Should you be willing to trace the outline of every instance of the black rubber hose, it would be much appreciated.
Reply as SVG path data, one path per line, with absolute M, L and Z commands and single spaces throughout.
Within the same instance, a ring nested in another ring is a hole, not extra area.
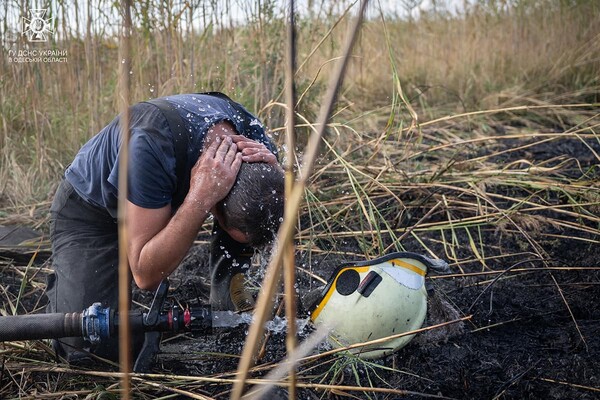
M 9 341 L 28 340 L 69 337 L 82 337 L 82 313 L 50 313 L 48 314 L 36 314 L 12 316 L 0 316 L 0 342 Z

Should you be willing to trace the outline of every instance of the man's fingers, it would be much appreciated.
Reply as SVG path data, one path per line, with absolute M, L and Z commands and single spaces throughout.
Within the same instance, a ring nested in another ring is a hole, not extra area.
M 215 157 L 216 158 L 224 160 L 227 154 L 233 146 L 236 152 L 238 147 L 234 144 L 229 136 L 226 136 L 222 141 L 218 148 L 216 152 Z
M 208 147 L 205 151 L 204 153 L 207 158 L 214 158 L 216 152 L 218 147 L 221 145 L 222 140 L 220 137 L 216 137 L 216 138 Z
M 268 150 L 264 144 L 252 140 L 240 135 L 230 135 L 223 137 L 216 137 L 220 144 L 213 143 L 209 148 L 212 152 L 212 157 L 218 160 L 223 160 L 224 164 L 233 168 L 233 163 L 249 162 L 250 163 L 262 162 L 274 165 L 278 164 L 276 156 Z
M 237 145 L 240 150 L 247 149 L 256 149 L 258 150 L 263 149 L 268 151 L 268 150 L 263 144 L 255 142 L 238 142 Z
M 238 153 L 237 147 L 235 143 L 231 143 L 224 157 L 224 162 L 226 166 L 230 166 L 236 157 L 237 152 Z
M 236 175 L 233 175 L 237 177 L 237 173 L 238 173 L 242 163 L 243 162 L 241 153 L 237 152 L 234 157 L 234 159 L 231 165 L 231 168 L 232 172 Z
M 255 148 L 251 148 L 239 149 L 237 150 L 241 152 L 243 156 L 250 156 L 254 155 L 259 154 L 267 156 L 270 155 L 274 156 L 270 151 L 266 149 Z
M 231 137 L 233 141 L 233 142 L 237 144 L 239 150 L 248 149 L 246 148 L 264 149 L 268 151 L 268 150 L 264 144 L 260 142 L 256 141 L 253 140 L 240 135 L 235 135 Z
M 257 143 L 257 142 L 242 135 L 231 135 L 230 137 L 232 138 L 233 142 L 237 144 L 238 143 L 246 142 L 246 143 L 250 142 L 251 143 Z
M 243 161 L 251 163 L 262 162 L 273 165 L 277 164 L 277 159 L 272 153 L 268 152 L 252 152 L 252 154 L 246 154 L 242 153 L 243 157 L 242 158 Z
M 238 148 L 242 153 L 242 155 L 251 155 L 262 152 L 269 152 L 267 151 L 269 150 L 257 148 L 252 147 L 248 148 Z

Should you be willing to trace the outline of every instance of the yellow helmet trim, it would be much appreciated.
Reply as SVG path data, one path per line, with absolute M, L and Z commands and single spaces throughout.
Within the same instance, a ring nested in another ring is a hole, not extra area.
M 390 261 L 393 265 L 398 266 L 405 268 L 422 276 L 426 276 L 426 271 L 425 271 L 418 267 L 411 264 L 405 262 L 399 259 L 392 259 L 394 260 L 390 260 Z
M 332 295 L 336 290 L 336 283 L 339 276 L 345 271 L 349 269 L 353 269 L 360 273 L 368 271 L 370 267 L 366 266 L 364 267 L 350 267 L 339 270 L 337 274 L 333 283 L 323 298 L 323 299 L 317 306 L 311 315 L 311 320 L 314 321 L 318 316 L 329 300 Z

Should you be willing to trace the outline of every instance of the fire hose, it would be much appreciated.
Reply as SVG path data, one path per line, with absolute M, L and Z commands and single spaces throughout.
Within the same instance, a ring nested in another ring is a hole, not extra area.
M 81 337 L 93 344 L 117 335 L 119 328 L 118 312 L 108 307 L 103 307 L 101 303 L 94 303 L 82 312 L 37 314 L 8 316 L 0 316 L 0 342 L 9 341 L 47 339 L 55 339 L 67 337 Z M 135 334 L 146 333 L 144 344 L 134 367 L 135 372 L 147 371 L 158 351 L 161 332 L 177 332 L 209 333 L 213 326 L 213 313 L 209 305 L 203 305 L 183 308 L 176 304 L 164 311 L 163 308 L 169 285 L 168 281 L 164 280 L 156 291 L 149 312 L 135 311 L 129 311 L 131 331 Z
M 118 331 L 118 314 L 108 307 L 103 308 L 100 303 L 96 303 L 79 313 L 58 313 L 4 316 L 0 317 L 0 341 L 10 341 L 73 337 L 81 337 L 93 344 L 115 336 Z M 149 322 L 148 314 L 138 311 L 130 312 L 131 329 L 133 333 L 138 333 L 154 331 L 159 332 L 188 332 L 201 333 L 209 331 L 212 327 L 210 306 L 202 306 L 198 308 L 188 308 L 182 309 L 175 304 L 168 310 L 160 314 L 155 322 Z

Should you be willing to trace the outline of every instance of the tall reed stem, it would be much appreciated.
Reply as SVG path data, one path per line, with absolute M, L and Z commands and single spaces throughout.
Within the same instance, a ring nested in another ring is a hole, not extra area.
M 122 393 L 122 399 L 130 399 L 130 382 L 131 360 L 129 310 L 130 290 L 129 267 L 127 253 L 128 236 L 126 219 L 127 197 L 128 190 L 127 181 L 130 120 L 129 106 L 130 102 L 130 83 L 129 79 L 130 61 L 131 4 L 131 0 L 123 0 L 121 4 L 124 16 L 120 41 L 119 104 L 121 110 L 120 119 L 121 148 L 119 154 L 118 193 L 118 223 L 119 237 L 118 241 L 119 249 L 119 280 L 118 284 L 119 294 L 119 357 L 120 369 L 123 374 L 121 379 Z
M 290 0 L 289 9 L 288 35 L 286 75 L 286 100 L 287 106 L 286 111 L 287 117 L 286 134 L 287 152 L 286 175 L 286 195 L 291 195 L 295 179 L 294 174 L 295 148 L 296 144 L 295 131 L 295 110 L 296 98 L 294 78 L 295 70 L 296 41 L 295 28 L 295 0 Z M 281 244 L 285 248 L 284 267 L 284 279 L 286 314 L 288 323 L 287 328 L 286 346 L 288 354 L 292 354 L 296 347 L 296 303 L 295 280 L 295 247 L 292 239 Z M 289 398 L 296 399 L 296 364 L 290 363 L 289 378 Z M 295 219 L 295 215 L 286 215 L 285 218 Z
M 351 28 L 343 49 L 343 55 L 338 61 L 337 68 L 331 77 L 318 121 L 316 132 L 311 135 L 305 154 L 302 174 L 299 179 L 286 202 L 285 218 L 278 234 L 278 242 L 284 243 L 292 240 L 294 231 L 297 213 L 298 213 L 308 178 L 312 171 L 322 137 L 324 133 L 336 100 L 355 39 L 362 21 L 364 11 L 368 2 L 367 0 L 362 0 L 359 12 Z M 242 354 L 231 398 L 239 400 L 242 396 L 248 372 L 254 361 L 255 355 L 263 333 L 267 315 L 271 308 L 279 270 L 283 259 L 284 250 L 282 246 L 276 248 L 266 271 L 261 293 L 258 299 L 254 318 Z

